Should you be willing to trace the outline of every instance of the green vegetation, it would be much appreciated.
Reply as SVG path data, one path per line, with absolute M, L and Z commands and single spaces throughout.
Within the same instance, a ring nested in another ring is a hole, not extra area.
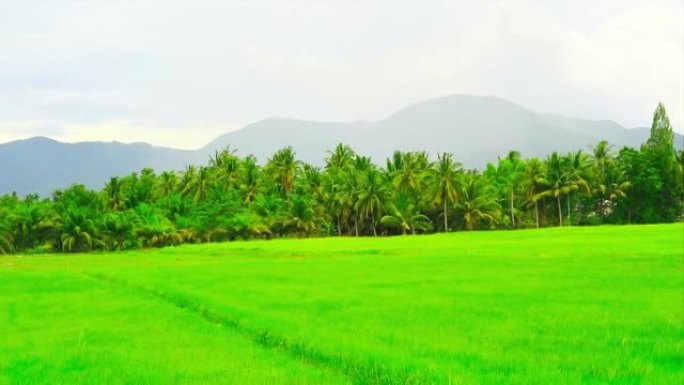
M 296 383 L 401 384 L 456 383 L 523 384 L 676 384 L 684 377 L 684 244 L 682 224 L 581 227 L 510 232 L 493 231 L 384 238 L 339 238 L 242 242 L 186 246 L 111 254 L 100 253 L 40 256 L 4 256 L 0 261 L 0 384 L 66 383 L 71 384 L 112 383 L 159 384 L 181 383 L 288 384 Z
M 463 169 L 452 154 L 439 154 L 434 162 L 423 152 L 396 152 L 383 169 L 342 143 L 330 152 L 323 169 L 298 161 L 291 147 L 280 150 L 262 166 L 251 156 L 240 158 L 230 148 L 216 154 L 205 167 L 188 166 L 182 173 L 166 172 L 159 174 L 149 169 L 123 177 L 113 177 L 101 192 L 91 191 L 80 185 L 57 191 L 48 200 L 32 195 L 22 198 L 10 194 L 0 198 L 0 253 L 74 252 L 96 250 L 121 250 L 240 239 L 345 235 L 385 235 L 483 229 L 518 229 L 534 227 L 605 224 L 674 222 L 683 218 L 684 198 L 684 151 L 677 153 L 673 145 L 673 132 L 663 105 L 659 105 L 654 115 L 651 137 L 639 150 L 624 147 L 616 155 L 605 141 L 599 142 L 589 154 L 582 151 L 565 154 L 553 153 L 543 160 L 535 158 L 524 159 L 515 150 L 482 171 Z

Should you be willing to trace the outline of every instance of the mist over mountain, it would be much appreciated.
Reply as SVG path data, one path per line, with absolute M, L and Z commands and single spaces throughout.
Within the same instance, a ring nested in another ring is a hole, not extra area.
M 0 144 L 0 195 L 14 191 L 20 194 L 35 192 L 45 195 L 76 182 L 95 188 L 101 188 L 111 176 L 122 176 L 149 166 L 158 172 L 166 170 L 179 170 L 189 164 L 204 164 L 215 151 L 229 146 L 241 155 L 254 154 L 262 163 L 281 147 L 292 146 L 299 159 L 317 165 L 322 165 L 328 151 L 341 142 L 349 144 L 358 153 L 371 156 L 375 163 L 382 165 L 394 150 L 417 150 L 426 151 L 434 156 L 440 152 L 451 152 L 467 167 L 480 168 L 515 149 L 521 152 L 523 156 L 544 156 L 554 151 L 588 150 L 603 138 L 613 144 L 616 151 L 625 146 L 637 148 L 649 137 L 649 128 L 626 129 L 615 122 L 605 120 L 595 121 L 549 114 L 539 114 L 500 98 L 464 95 L 452 95 L 410 105 L 381 121 L 340 123 L 334 122 L 317 122 L 279 118 L 266 119 L 222 135 L 200 149 L 193 151 L 157 147 L 139 143 L 131 144 L 95 142 L 68 144 L 44 138 L 36 138 Z M 678 148 L 684 148 L 684 137 L 675 134 Z

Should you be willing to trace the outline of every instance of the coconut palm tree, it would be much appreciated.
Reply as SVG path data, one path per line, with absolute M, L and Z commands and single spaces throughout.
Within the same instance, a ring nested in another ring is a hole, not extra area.
M 381 215 L 389 199 L 389 191 L 388 191 L 381 173 L 376 168 L 372 168 L 367 171 L 360 173 L 358 199 L 355 204 L 355 208 L 360 215 L 362 219 L 371 219 L 371 224 L 374 236 L 377 236 L 376 223 L 377 216 Z
M 216 181 L 222 183 L 224 190 L 236 188 L 239 182 L 241 161 L 239 157 L 235 155 L 235 151 L 228 146 L 220 152 L 216 152 L 214 156 L 210 160 L 210 166 L 216 170 L 217 176 Z
M 587 154 L 580 150 L 579 151 L 568 153 L 565 158 L 567 171 L 572 185 L 577 186 L 566 195 L 568 219 L 568 223 L 572 225 L 571 218 L 571 198 L 574 191 L 584 192 L 582 193 L 590 194 L 591 190 L 587 181 L 590 179 L 591 169 L 591 164 L 587 155 Z
M 109 182 L 105 186 L 103 191 L 108 205 L 112 210 L 116 211 L 120 210 L 124 207 L 125 201 L 124 193 L 122 184 L 119 178 L 115 177 L 111 177 Z
M 353 167 L 354 159 L 356 155 L 349 145 L 338 143 L 333 151 L 328 151 L 329 156 L 326 159 L 326 170 L 337 172 L 341 172 L 347 170 L 351 167 Z
M 491 225 L 495 224 L 501 216 L 501 206 L 497 201 L 496 192 L 493 186 L 482 176 L 474 172 L 469 172 L 465 174 L 461 196 L 457 208 L 462 216 L 466 230 L 472 230 L 477 229 L 480 223 L 485 222 Z
M 156 194 L 158 198 L 167 196 L 171 194 L 176 190 L 178 183 L 178 176 L 175 172 L 169 171 L 163 171 L 159 176 L 157 183 Z
M 599 184 L 603 184 L 607 167 L 609 163 L 613 162 L 613 155 L 612 150 L 613 146 L 606 141 L 602 139 L 596 146 L 592 148 L 591 163 L 596 170 L 597 174 L 596 176 Z
M 61 249 L 66 252 L 83 251 L 89 251 L 96 248 L 106 249 L 106 244 L 102 239 L 98 231 L 98 227 L 92 218 L 92 214 L 81 208 L 77 207 L 72 207 L 62 214 L 62 221 L 58 228 L 60 233 Z
M 573 192 L 582 189 L 589 189 L 588 185 L 585 180 L 578 178 L 578 173 L 568 161 L 570 158 L 564 157 L 555 152 L 547 157 L 546 164 L 546 174 L 542 181 L 544 186 L 544 190 L 536 194 L 533 199 L 537 200 L 548 197 L 556 199 L 559 221 L 559 226 L 563 227 L 563 220 L 561 202 L 561 198 Z
M 417 230 L 424 231 L 431 228 L 431 222 L 428 217 L 420 213 L 410 199 L 403 194 L 399 194 L 394 202 L 388 204 L 387 210 L 389 214 L 384 216 L 380 219 L 380 223 L 385 226 L 391 228 L 399 228 L 404 236 L 408 230 L 413 234 L 415 234 Z
M 543 162 L 537 158 L 534 157 L 527 160 L 525 167 L 521 174 L 521 187 L 525 190 L 527 205 L 534 205 L 535 211 L 535 217 L 536 227 L 540 228 L 539 209 L 539 197 L 536 196 L 543 188 L 545 172 L 545 166 Z
M 259 185 L 261 178 L 261 168 L 257 165 L 255 156 L 249 155 L 243 159 L 239 186 L 245 203 L 249 204 L 254 201 L 258 194 L 259 190 Z
M 397 167 L 390 175 L 392 179 L 392 184 L 395 189 L 405 193 L 414 195 L 422 189 L 424 182 L 428 165 L 427 157 L 425 153 L 417 152 L 405 152 L 400 154 L 402 160 L 393 166 Z
M 12 234 L 8 227 L 3 223 L 0 222 L 0 254 L 8 254 L 14 252 L 14 242 Z M 5 213 L 0 212 L 1 215 Z
M 598 210 L 601 215 L 605 217 L 611 215 L 615 206 L 619 200 L 627 197 L 627 191 L 633 186 L 627 178 L 625 171 L 614 164 L 614 162 L 608 163 L 603 171 L 602 183 L 597 186 L 593 189 L 593 194 L 597 199 Z
M 182 196 L 191 196 L 193 201 L 197 202 L 205 199 L 213 185 L 211 169 L 207 167 L 200 167 L 198 171 L 194 175 L 193 179 L 188 182 L 182 192 Z
M 444 231 L 447 232 L 449 228 L 448 213 L 448 208 L 453 206 L 458 202 L 459 196 L 459 191 L 461 187 L 461 181 L 462 165 L 454 160 L 453 155 L 449 153 L 438 154 L 438 160 L 432 164 L 430 176 L 430 182 L 432 186 L 432 190 L 433 202 L 437 205 L 442 206 L 444 226 Z
M 101 227 L 103 237 L 106 241 L 107 247 L 110 250 L 125 250 L 139 247 L 140 243 L 136 235 L 136 219 L 127 213 L 117 212 L 110 212 L 104 216 Z
M 298 236 L 307 236 L 316 232 L 318 225 L 313 203 L 310 198 L 300 195 L 294 195 L 290 201 L 289 215 L 285 220 L 285 227 L 290 228 Z
M 268 162 L 266 168 L 274 182 L 277 183 L 278 188 L 283 192 L 285 196 L 289 195 L 294 186 L 294 180 L 301 167 L 301 161 L 296 160 L 294 150 L 290 147 L 285 147 L 285 148 L 278 150 Z

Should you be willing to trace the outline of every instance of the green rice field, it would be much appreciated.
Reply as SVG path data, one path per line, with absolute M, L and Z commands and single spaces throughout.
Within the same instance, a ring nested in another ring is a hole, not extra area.
M 499 232 L 473 232 L 380 238 L 334 238 L 238 242 L 175 247 L 132 252 L 0 257 L 0 384 L 681 384 L 684 380 L 684 224 L 665 225 L 568 228 Z

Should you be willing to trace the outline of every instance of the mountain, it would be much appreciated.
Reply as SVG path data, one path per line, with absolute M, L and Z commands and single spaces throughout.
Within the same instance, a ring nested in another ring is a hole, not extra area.
M 181 169 L 188 164 L 204 164 L 215 151 L 229 146 L 243 155 L 252 154 L 264 163 L 277 149 L 290 145 L 296 152 L 299 159 L 321 166 L 328 151 L 341 142 L 349 144 L 357 152 L 369 156 L 380 165 L 396 150 L 424 150 L 434 155 L 439 152 L 451 152 L 467 167 L 481 167 L 514 149 L 526 156 L 544 156 L 554 151 L 564 152 L 581 149 L 587 150 L 601 139 L 609 140 L 617 150 L 624 146 L 638 147 L 649 137 L 649 128 L 627 129 L 609 120 L 594 121 L 549 114 L 538 114 L 516 104 L 494 97 L 462 95 L 452 95 L 410 105 L 381 121 L 369 122 L 317 122 L 278 118 L 266 119 L 220 136 L 199 150 L 191 151 L 157 147 L 139 143 L 133 144 L 90 142 L 67 144 L 44 138 L 37 138 L 0 144 L 0 194 L 16 191 L 21 194 L 36 192 L 46 195 L 56 189 L 78 181 L 94 188 L 101 188 L 110 176 L 127 174 L 150 166 L 157 171 Z M 678 148 L 684 148 L 684 137 L 677 134 L 676 141 Z
M 157 147 L 142 143 L 126 144 L 115 142 L 108 143 L 100 142 L 63 143 L 43 137 L 36 137 L 31 139 L 14 141 L 0 145 L 0 195 L 14 191 L 20 194 L 36 192 L 46 197 L 57 188 L 64 188 L 78 181 L 92 187 L 101 188 L 112 175 L 125 175 L 149 166 L 158 170 L 181 169 L 186 163 L 199 161 L 197 152 Z
M 229 146 L 244 155 L 252 154 L 262 161 L 284 146 L 291 145 L 299 158 L 307 162 L 320 165 L 330 149 L 340 142 L 350 144 L 354 150 L 365 155 L 370 155 L 376 163 L 384 164 L 385 159 L 395 150 L 422 150 L 434 154 L 445 151 L 454 153 L 457 159 L 468 167 L 481 167 L 514 149 L 519 151 L 525 156 L 544 156 L 554 151 L 588 150 L 599 141 L 604 139 L 615 145 L 616 151 L 624 146 L 639 147 L 650 135 L 649 128 L 626 129 L 614 122 L 605 120 L 596 121 L 566 117 L 550 114 L 538 114 L 513 103 L 494 97 L 463 95 L 453 95 L 413 104 L 380 121 L 340 123 L 315 122 L 276 118 L 264 120 L 247 126 L 240 130 L 229 132 L 219 137 L 200 150 L 206 153 Z M 684 147 L 684 139 L 678 134 L 676 141 L 680 148 Z

